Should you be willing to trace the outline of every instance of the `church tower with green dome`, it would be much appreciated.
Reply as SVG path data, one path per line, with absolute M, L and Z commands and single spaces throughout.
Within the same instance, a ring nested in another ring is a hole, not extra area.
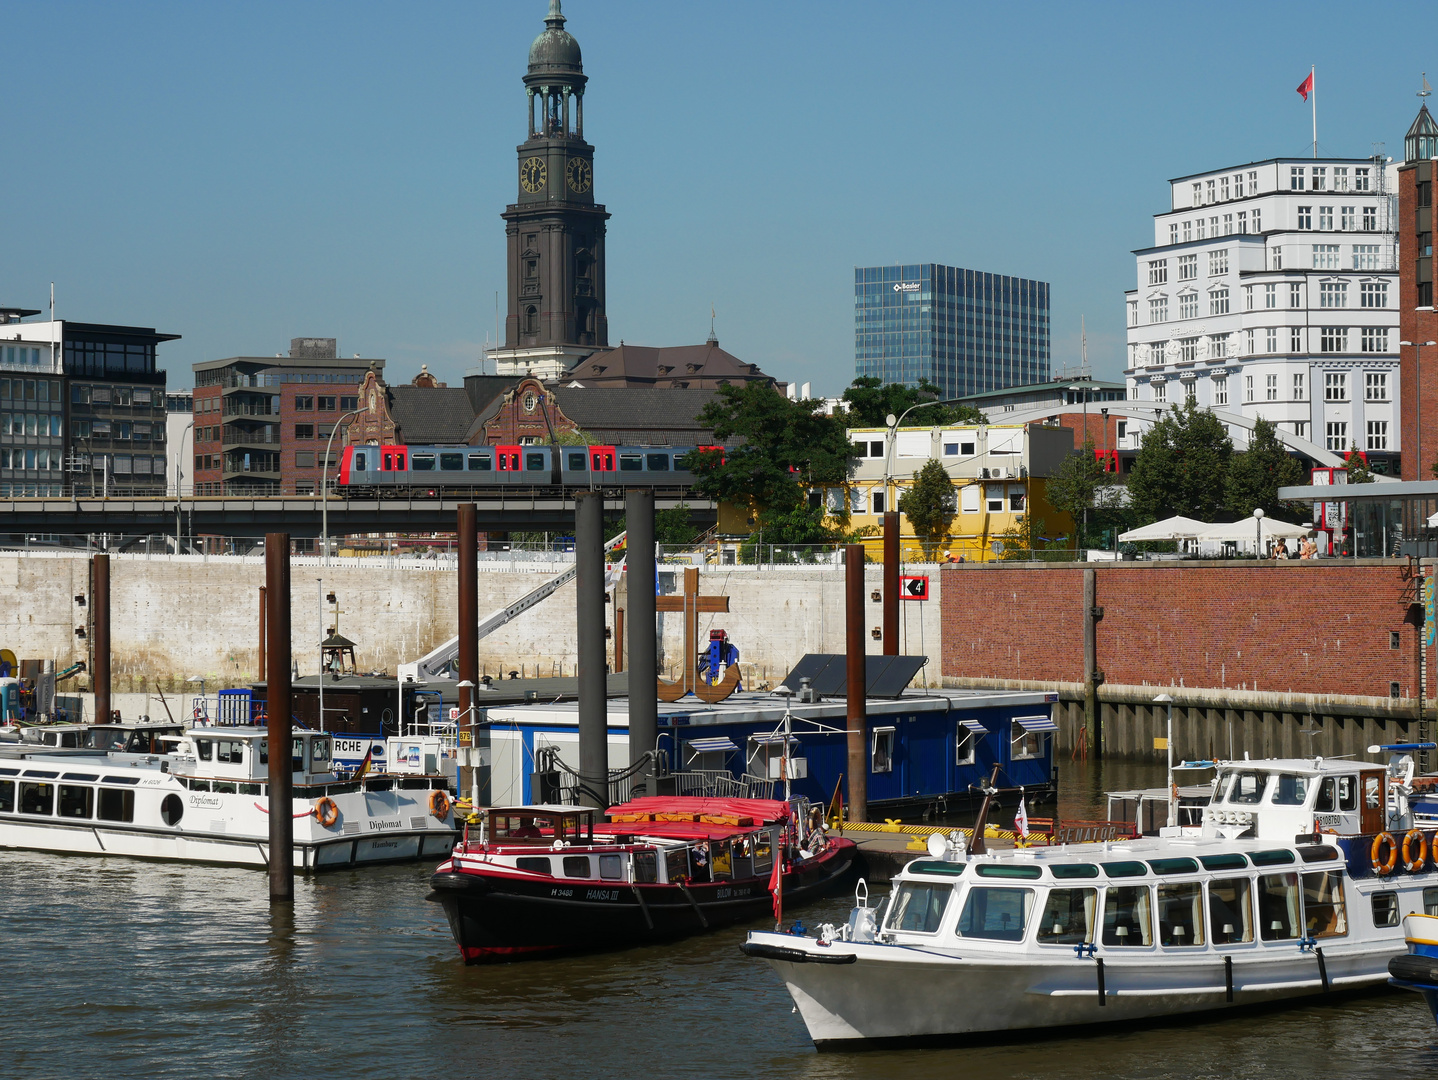
M 594 200 L 594 148 L 584 140 L 584 100 L 586 81 L 579 42 L 567 31 L 559 0 L 551 0 L 544 30 L 531 44 L 525 83 L 528 136 L 517 148 L 517 200 L 501 214 L 507 225 L 508 308 L 503 345 L 489 351 L 499 375 L 563 376 L 582 359 L 608 347 L 605 284 L 604 239 L 608 212 Z

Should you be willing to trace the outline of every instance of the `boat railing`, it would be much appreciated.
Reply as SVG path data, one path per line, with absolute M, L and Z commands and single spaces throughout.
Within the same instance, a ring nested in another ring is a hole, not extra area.
M 747 774 L 737 779 L 726 770 L 688 770 L 670 773 L 664 778 L 667 786 L 672 782 L 672 794 L 682 796 L 743 798 L 773 799 L 776 781 Z

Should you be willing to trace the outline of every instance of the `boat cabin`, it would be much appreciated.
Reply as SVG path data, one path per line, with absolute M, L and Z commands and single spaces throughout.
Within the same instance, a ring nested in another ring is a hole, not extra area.
M 269 775 L 269 729 L 261 727 L 192 728 L 172 741 L 176 745 L 170 760 L 170 773 L 180 777 L 239 782 L 266 782 Z M 296 730 L 292 737 L 291 758 L 294 785 L 326 784 L 335 781 L 332 765 L 332 740 L 329 734 Z
M 1272 759 L 1218 763 L 1201 826 L 1202 836 L 1232 839 L 1242 837 L 1291 840 L 1295 836 L 1322 832 L 1343 835 L 1366 835 L 1413 825 L 1407 799 L 1412 776 L 1412 759 L 1399 748 L 1381 748 L 1398 751 L 1388 767 L 1369 762 L 1338 759 Z
M 491 808 L 487 815 L 487 842 L 494 845 L 534 845 L 551 846 L 555 844 L 594 843 L 594 809 L 587 807 L 552 805 L 536 805 L 504 808 Z

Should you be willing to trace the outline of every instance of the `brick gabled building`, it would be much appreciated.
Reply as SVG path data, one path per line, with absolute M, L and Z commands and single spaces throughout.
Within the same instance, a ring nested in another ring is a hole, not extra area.
M 563 385 L 595 389 L 642 388 L 672 390 L 714 390 L 725 385 L 758 381 L 774 385 L 782 392 L 787 384 L 778 383 L 757 366 L 740 360 L 720 347 L 717 338 L 711 336 L 704 344 L 672 347 L 646 347 L 621 343 L 617 348 L 595 355 L 576 365 L 563 380 Z
M 1438 318 L 1433 305 L 1433 190 L 1438 171 L 1438 125 L 1424 103 L 1405 137 L 1405 161 L 1398 169 L 1398 214 L 1400 339 L 1400 377 L 1402 409 L 1402 480 L 1432 480 L 1431 467 L 1438 456 L 1438 416 L 1431 406 L 1438 394 L 1438 345 Z

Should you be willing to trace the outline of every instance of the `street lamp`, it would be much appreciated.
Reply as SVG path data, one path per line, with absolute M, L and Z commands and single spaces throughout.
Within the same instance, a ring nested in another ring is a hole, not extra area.
M 1068 386 L 1069 391 L 1083 393 L 1083 435 L 1082 446 L 1086 449 L 1089 438 L 1087 423 L 1087 409 L 1090 385 L 1086 384 Z M 1087 537 L 1087 528 L 1088 508 L 1086 504 L 1083 509 L 1082 524 L 1082 541 L 1086 547 Z
M 193 453 L 193 430 L 195 422 L 192 418 L 181 434 L 176 446 L 176 464 L 175 468 L 176 482 L 176 547 L 175 552 L 178 556 L 181 552 L 181 518 L 183 445 L 186 434 L 190 433 Z
M 1262 535 L 1262 519 L 1265 513 L 1262 508 L 1255 508 L 1252 513 L 1255 520 L 1256 530 L 1256 545 L 1255 558 L 1259 559 L 1263 558 Z
M 328 483 L 327 473 L 334 437 L 341 427 L 358 415 L 363 410 L 354 410 L 341 416 L 332 428 L 328 439 L 324 457 L 321 462 L 320 489 L 320 496 L 322 504 L 322 539 L 323 550 L 322 565 L 327 567 L 329 563 L 328 530 L 327 523 Z
M 1432 340 L 1424 342 L 1400 341 L 1400 346 L 1415 348 L 1415 389 L 1414 418 L 1415 422 L 1414 473 L 1414 480 L 1422 480 L 1421 419 L 1421 347 L 1434 345 L 1438 343 Z
M 1172 828 L 1178 824 L 1177 815 L 1178 807 L 1173 775 L 1172 730 L 1172 697 L 1165 692 L 1154 699 L 1154 704 L 1160 704 L 1166 707 L 1167 719 L 1166 738 L 1168 801 L 1167 825 Z
M 911 412 L 923 407 L 953 404 L 948 400 L 935 399 L 930 401 L 921 402 L 911 406 L 896 418 L 892 413 L 886 414 L 885 423 L 889 432 L 885 462 L 884 475 L 884 488 L 887 511 L 890 491 L 891 466 L 897 430 L 903 419 Z M 897 511 L 897 504 L 892 508 Z

